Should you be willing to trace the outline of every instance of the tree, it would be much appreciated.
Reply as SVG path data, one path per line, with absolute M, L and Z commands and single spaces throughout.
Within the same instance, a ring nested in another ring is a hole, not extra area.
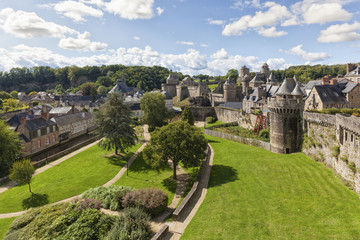
M 0 120 L 0 177 L 2 177 L 8 174 L 9 170 L 12 165 L 14 161 L 20 158 L 21 150 L 21 143 L 17 134 L 11 129 L 9 127 L 4 121 Z
M 190 124 L 190 125 L 194 125 L 194 118 L 192 113 L 189 107 L 187 106 L 186 106 L 183 111 L 182 116 L 182 121 L 184 121 Z
M 1 91 L 0 94 L 0 98 L 4 100 L 7 99 L 11 99 L 12 97 L 10 94 L 4 91 Z
M 99 86 L 97 90 L 97 94 L 102 95 L 106 95 L 108 92 L 107 88 L 103 86 Z
M 104 149 L 109 150 L 115 148 L 115 154 L 118 154 L 118 150 L 123 153 L 129 148 L 135 144 L 135 140 L 137 139 L 135 131 L 131 126 L 132 122 L 131 113 L 127 105 L 124 104 L 124 100 L 119 93 L 113 93 L 108 96 L 107 100 L 104 105 L 100 108 L 99 112 L 95 115 L 98 126 L 98 131 L 100 135 L 103 139 L 99 142 L 99 146 L 103 147 Z
M 111 79 L 110 77 L 106 76 L 101 76 L 99 77 L 98 77 L 96 82 L 97 84 L 105 87 L 109 87 L 114 85 L 114 83 Z
M 155 129 L 155 127 L 160 127 L 165 125 L 168 117 L 168 111 L 165 105 L 165 96 L 160 93 L 150 92 L 144 94 L 140 101 L 140 106 L 143 111 L 144 111 L 144 122 L 148 124 L 149 125 L 149 129 L 150 131 Z
M 91 96 L 96 97 L 98 85 L 95 83 L 89 82 L 87 82 L 81 85 L 80 86 L 81 92 L 82 90 L 82 95 L 85 96 Z
M 29 187 L 29 192 L 32 193 L 31 188 L 31 184 L 30 186 L 32 175 L 34 174 L 35 170 L 35 169 L 31 163 L 29 158 L 24 160 L 20 161 L 14 163 L 11 169 L 10 174 L 9 176 L 11 180 L 15 181 L 21 184 L 23 183 L 27 183 Z
M 192 166 L 199 166 L 202 160 L 205 156 L 205 151 L 207 147 L 207 142 L 200 130 L 200 129 L 183 121 L 177 121 L 165 126 L 160 129 L 153 132 L 149 143 L 144 150 L 144 158 L 146 163 L 155 168 L 158 168 L 167 163 L 168 159 L 173 162 L 173 179 L 176 180 L 176 167 L 181 161 L 186 168 Z
M 18 99 L 18 91 L 14 91 L 10 92 L 10 95 L 13 97 L 11 98 Z
M 233 81 L 236 81 L 239 75 L 238 70 L 234 69 L 230 69 L 230 71 L 229 69 L 226 75 L 226 78 L 230 77 Z

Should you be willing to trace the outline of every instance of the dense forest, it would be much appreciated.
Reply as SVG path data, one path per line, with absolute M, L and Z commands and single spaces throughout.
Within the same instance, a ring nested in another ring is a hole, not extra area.
M 53 68 L 46 66 L 40 66 L 29 68 L 14 68 L 7 72 L 0 72 L 0 90 L 10 92 L 14 90 L 28 93 L 32 91 L 52 91 L 59 94 L 71 91 L 84 90 L 86 86 L 94 88 L 101 92 L 106 93 L 115 83 L 117 79 L 121 79 L 123 74 L 128 85 L 144 90 L 161 89 L 161 83 L 165 83 L 166 79 L 170 72 L 167 68 L 156 66 L 151 67 L 139 66 L 109 65 L 101 66 L 88 66 L 82 67 L 72 66 L 61 68 Z M 310 65 L 293 66 L 283 70 L 273 70 L 276 79 L 282 80 L 286 77 L 292 77 L 295 75 L 298 81 L 303 82 L 307 82 L 311 80 L 318 79 L 325 75 L 329 75 L 334 76 L 346 74 L 346 64 L 341 65 L 331 65 L 333 66 L 322 65 L 308 66 Z M 227 76 L 210 76 L 201 74 L 192 77 L 195 79 L 200 79 L 205 81 L 214 80 L 224 80 Z M 179 72 L 180 80 L 185 76 Z

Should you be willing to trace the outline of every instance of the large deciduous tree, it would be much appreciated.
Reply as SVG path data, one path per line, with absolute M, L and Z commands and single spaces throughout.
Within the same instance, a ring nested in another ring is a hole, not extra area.
M 2 177 L 8 174 L 10 168 L 15 160 L 19 159 L 21 154 L 21 143 L 17 134 L 11 129 L 9 127 L 4 121 L 0 120 L 0 177 Z
M 185 167 L 198 166 L 200 165 L 201 161 L 205 156 L 205 151 L 207 147 L 207 142 L 199 128 L 192 126 L 186 122 L 182 121 L 177 121 L 161 128 L 153 132 L 151 138 L 150 143 L 144 150 L 144 158 L 147 164 L 148 164 L 157 169 L 167 163 L 168 159 L 173 162 L 173 179 L 176 180 L 176 167 L 181 161 Z
M 238 70 L 234 69 L 230 69 L 230 71 L 229 69 L 226 75 L 226 78 L 230 77 L 233 81 L 236 81 L 239 75 Z
M 17 182 L 21 184 L 24 183 L 28 184 L 29 188 L 29 192 L 32 193 L 31 189 L 31 185 L 30 185 L 32 177 L 35 171 L 35 169 L 28 158 L 24 160 L 20 161 L 14 163 L 10 171 L 10 176 L 9 174 L 10 179 Z
M 141 108 L 144 112 L 144 122 L 148 124 L 149 126 L 149 130 L 152 131 L 156 127 L 160 127 L 165 125 L 169 115 L 168 111 L 165 105 L 165 96 L 160 93 L 156 92 L 148 92 L 141 98 L 140 103 Z
M 107 150 L 115 149 L 115 154 L 117 154 L 118 150 L 123 153 L 129 148 L 135 144 L 135 140 L 137 139 L 135 131 L 131 126 L 132 122 L 130 109 L 124 104 L 124 100 L 120 93 L 113 93 L 108 96 L 107 100 L 96 115 L 96 119 L 98 126 L 98 131 L 100 135 L 103 139 L 99 143 L 100 146 Z

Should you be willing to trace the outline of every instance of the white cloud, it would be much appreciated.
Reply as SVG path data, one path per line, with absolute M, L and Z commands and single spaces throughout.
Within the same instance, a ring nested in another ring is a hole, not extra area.
M 176 41 L 177 44 L 186 45 L 190 46 L 194 45 L 194 42 L 188 41 Z
M 207 19 L 208 24 L 215 25 L 222 25 L 226 23 L 226 21 L 224 20 L 214 20 L 210 18 Z
M 78 32 L 65 26 L 58 25 L 52 22 L 48 22 L 41 18 L 34 12 L 15 11 L 9 7 L 4 9 L 0 10 L 0 28 L 5 32 L 16 36 L 22 38 L 48 37 L 53 37 L 58 38 L 62 37 L 66 34 L 77 34 Z
M 266 11 L 258 11 L 254 16 L 248 15 L 243 16 L 238 20 L 226 25 L 222 32 L 223 35 L 228 36 L 237 35 L 241 35 L 244 30 L 250 29 L 257 30 L 261 35 L 265 36 L 274 37 L 275 35 L 280 36 L 286 35 L 284 31 L 277 32 L 272 28 L 265 30 L 261 27 L 268 26 L 275 26 L 279 23 L 283 22 L 287 25 L 294 24 L 294 18 L 292 14 L 288 11 L 287 7 L 273 2 L 265 2 L 264 7 L 269 9 Z
M 159 7 L 156 8 L 158 16 L 162 16 L 161 15 L 163 12 L 165 10 Z
M 288 34 L 287 32 L 283 31 L 276 31 L 276 28 L 275 27 L 271 27 L 266 29 L 264 28 L 262 28 L 257 32 L 261 35 L 267 37 L 278 37 L 283 36 Z
M 231 8 L 237 9 L 241 9 L 248 6 L 250 7 L 261 8 L 260 0 L 235 0 Z
M 294 47 L 286 51 L 285 52 L 285 53 L 295 55 L 300 57 L 304 60 L 308 62 L 306 63 L 309 64 L 311 62 L 315 62 L 324 60 L 329 58 L 332 56 L 324 52 L 317 52 L 319 53 L 311 52 L 307 52 L 301 48 L 304 46 L 300 44 L 300 45 Z
M 215 53 L 211 55 L 211 58 L 216 59 L 227 59 L 229 57 L 227 51 L 223 48 L 222 48 Z
M 208 47 L 208 44 L 200 44 L 200 46 L 206 48 L 204 47 Z
M 194 74 L 225 75 L 228 70 L 232 68 L 239 69 L 242 65 L 247 65 L 254 71 L 259 71 L 264 61 L 260 61 L 256 56 L 245 56 L 236 55 L 225 58 L 211 58 L 209 62 L 199 51 L 193 49 L 189 49 L 185 52 L 181 54 L 170 54 L 160 53 L 147 46 L 143 49 L 135 47 L 127 49 L 121 48 L 114 50 L 110 50 L 101 54 L 81 57 L 67 57 L 63 55 L 55 53 L 49 49 L 37 47 L 31 47 L 24 45 L 18 45 L 9 49 L 0 48 L 0 70 L 8 70 L 13 67 L 23 67 L 44 66 L 61 67 L 75 65 L 82 67 L 87 65 L 91 66 L 98 65 L 96 66 L 115 64 L 122 64 L 127 66 L 134 65 L 152 66 L 156 65 L 166 67 L 175 71 L 180 71 L 185 74 L 196 75 Z M 269 65 L 271 69 L 283 69 L 290 64 L 285 64 L 285 60 L 281 58 L 273 58 L 266 61 Z
M 140 37 L 136 36 L 134 36 L 133 39 L 137 41 L 141 40 L 140 39 Z
M 64 15 L 65 16 L 70 18 L 76 22 L 84 22 L 87 20 L 83 17 L 90 16 L 100 18 L 103 16 L 103 12 L 100 10 L 84 4 L 85 3 L 74 1 L 63 1 L 56 4 L 53 4 L 54 10 L 59 13 Z
M 153 17 L 154 15 L 153 6 L 154 0 L 111 0 L 110 2 L 106 3 L 106 10 L 111 13 L 113 13 L 120 16 L 120 17 L 132 20 L 137 19 L 149 19 Z
M 89 32 L 84 32 L 83 34 L 79 34 L 77 39 L 71 38 L 64 38 L 60 40 L 58 45 L 60 48 L 73 50 L 94 51 L 100 51 L 104 50 L 107 46 L 107 44 L 106 43 L 96 42 L 92 42 L 89 40 L 90 34 Z
M 309 24 L 318 23 L 323 24 L 327 22 L 340 21 L 346 21 L 351 19 L 352 15 L 352 14 L 343 9 L 341 5 L 338 3 L 326 3 L 322 4 L 313 4 L 305 11 L 303 16 L 304 18 L 305 23 Z
M 321 35 L 316 39 L 320 42 L 328 42 L 326 43 L 334 42 L 338 42 L 353 41 L 360 40 L 360 33 L 359 35 L 360 29 L 360 23 L 356 21 L 352 24 L 345 23 L 343 24 L 337 24 L 329 26 L 327 29 L 321 31 Z

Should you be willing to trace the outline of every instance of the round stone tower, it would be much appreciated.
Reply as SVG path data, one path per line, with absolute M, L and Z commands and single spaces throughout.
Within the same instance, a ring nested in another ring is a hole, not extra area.
M 223 86 L 224 88 L 224 98 L 225 102 L 235 102 L 236 98 L 236 84 L 232 82 L 231 77 L 230 79 L 230 75 L 226 81 Z
M 293 79 L 285 79 L 278 91 L 275 98 L 272 98 L 269 104 L 269 108 L 271 112 L 270 117 L 270 143 L 272 152 L 286 154 L 299 151 L 301 138 L 301 112 L 303 104 L 303 94 L 298 83 Z

